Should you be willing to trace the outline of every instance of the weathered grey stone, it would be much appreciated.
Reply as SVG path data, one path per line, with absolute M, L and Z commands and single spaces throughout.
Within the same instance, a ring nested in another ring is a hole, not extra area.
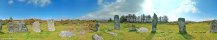
M 59 36 L 64 38 L 67 37 L 72 37 L 74 35 L 73 32 L 67 31 L 61 31 L 59 34 Z
M 16 25 L 15 27 L 16 24 L 12 22 L 10 22 L 6 25 L 8 26 L 8 31 L 9 33 L 14 32 L 15 32 L 16 29 L 17 31 Z
M 136 25 L 132 25 L 129 29 L 130 32 L 136 31 L 134 32 L 138 31 L 137 30 L 135 26 Z
M 217 32 L 217 20 L 213 20 L 211 23 L 210 28 L 210 32 L 215 33 Z
M 113 32 L 105 32 L 114 36 L 117 36 L 117 34 Z
M 94 34 L 92 37 L 93 40 L 103 40 L 103 38 L 97 34 Z
M 36 21 L 32 24 L 32 28 L 34 32 L 41 32 L 40 23 L 37 21 Z
M 55 31 L 55 28 L 54 21 L 55 20 L 51 19 L 47 21 L 48 25 L 48 31 Z
M 9 22 L 7 26 L 8 26 L 8 31 L 9 33 L 20 32 L 27 32 L 28 30 L 24 22 L 14 21 L 16 22 Z
M 144 32 L 148 32 L 148 29 L 144 27 L 140 27 L 142 28 L 139 28 L 137 32 L 143 33 Z
M 115 15 L 114 18 L 114 29 L 119 30 L 120 30 L 120 20 L 118 15 Z
M 98 21 L 95 25 L 95 30 L 93 31 L 98 31 L 99 29 L 99 24 Z
M 157 24 L 158 22 L 158 18 L 156 14 L 154 13 L 153 19 L 152 22 L 152 32 L 156 32 Z
M 185 23 L 185 18 L 178 18 L 179 30 L 180 33 L 186 33 L 186 29 L 185 26 L 186 28 Z
M 21 32 L 27 32 L 28 30 L 25 23 L 22 21 L 19 23 L 18 22 Z

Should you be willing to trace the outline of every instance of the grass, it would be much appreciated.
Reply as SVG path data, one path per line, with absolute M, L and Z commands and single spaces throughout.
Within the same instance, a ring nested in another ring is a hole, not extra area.
M 103 37 L 104 40 L 217 40 L 217 33 L 210 33 L 209 30 L 210 30 L 209 23 L 188 23 L 186 26 L 187 33 L 186 34 L 182 34 L 178 32 L 178 25 L 165 23 L 159 23 L 157 27 L 157 32 L 155 33 L 151 33 L 151 23 L 121 23 L 121 30 L 111 30 L 111 32 L 113 32 L 117 34 L 117 36 L 114 36 L 105 32 L 109 31 L 107 30 L 109 29 L 113 29 L 114 27 L 113 22 L 109 22 L 111 23 L 100 23 L 100 30 L 97 32 L 84 32 L 86 33 L 82 35 L 80 34 L 79 33 L 81 29 L 82 26 L 83 28 L 82 24 L 86 24 L 87 23 L 73 24 L 66 24 L 64 25 L 60 24 L 56 24 L 56 31 L 50 32 L 51 31 L 47 31 L 47 27 L 46 23 L 41 23 L 41 26 L 42 32 L 39 33 L 33 32 L 32 27 L 32 25 L 27 25 L 29 32 L 19 33 L 7 33 L 7 25 L 3 25 L 3 33 L 0 33 L 0 40 L 6 40 L 10 39 L 15 40 L 92 40 L 92 35 L 96 33 Z M 144 27 L 150 30 L 148 31 L 150 32 L 143 33 L 133 32 L 129 32 L 128 26 L 130 25 L 128 24 L 134 24 L 137 28 Z M 59 33 L 68 28 L 72 28 L 73 30 L 74 36 L 70 38 L 63 38 L 59 37 Z

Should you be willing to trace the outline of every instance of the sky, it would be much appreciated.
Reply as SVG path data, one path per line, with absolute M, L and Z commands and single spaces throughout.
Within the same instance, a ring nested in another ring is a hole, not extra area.
M 200 21 L 217 19 L 217 0 L 0 0 L 0 19 L 7 19 L 11 17 L 13 17 L 13 19 L 27 19 L 31 18 L 46 19 L 81 19 L 85 20 L 100 19 L 106 19 L 113 18 L 115 14 L 116 15 L 120 15 L 135 14 L 138 16 L 142 15 L 143 14 L 148 15 L 152 15 L 155 13 L 159 16 L 168 16 L 170 22 L 171 21 L 177 21 L 178 18 L 183 17 L 181 18 L 186 18 L 186 20 L 195 21 Z

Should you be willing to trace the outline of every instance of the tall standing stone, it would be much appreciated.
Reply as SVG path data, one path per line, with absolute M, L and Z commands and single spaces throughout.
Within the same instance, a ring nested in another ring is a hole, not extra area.
M 114 18 L 114 29 L 119 30 L 120 30 L 120 20 L 118 15 L 115 15 Z
M 156 32 L 157 24 L 158 22 L 158 18 L 156 14 L 154 13 L 153 19 L 152 22 L 152 32 Z
M 217 20 L 213 20 L 211 23 L 210 30 L 210 32 L 214 33 L 217 32 Z
M 99 29 L 99 25 L 98 21 L 95 25 L 95 31 L 98 31 Z
M 35 21 L 32 25 L 33 31 L 37 32 L 41 32 L 40 24 L 39 21 Z
M 55 31 L 55 28 L 54 21 L 55 20 L 51 19 L 47 21 L 48 25 L 48 31 Z
M 185 23 L 185 18 L 178 18 L 179 31 L 181 33 L 186 33 L 186 29 L 185 26 L 186 28 Z

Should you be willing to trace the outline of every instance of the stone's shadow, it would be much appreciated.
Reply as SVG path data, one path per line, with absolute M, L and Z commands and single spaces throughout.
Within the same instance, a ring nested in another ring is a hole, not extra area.
M 0 32 L 0 35 L 5 34 L 4 32 Z
M 151 32 L 146 38 L 146 40 L 152 40 L 152 39 L 156 33 L 157 32 Z
M 192 36 L 190 35 L 186 32 L 187 33 L 179 33 L 187 40 L 192 40 Z

